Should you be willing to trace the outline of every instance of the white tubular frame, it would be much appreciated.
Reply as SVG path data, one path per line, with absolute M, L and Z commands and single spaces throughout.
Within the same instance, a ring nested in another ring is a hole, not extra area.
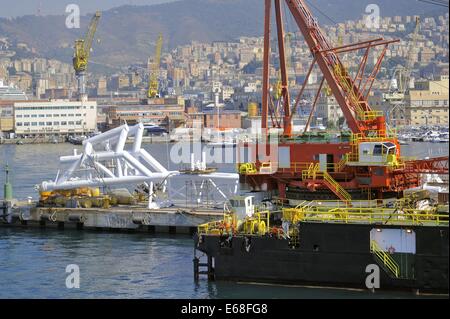
M 130 183 L 156 182 L 162 181 L 170 176 L 179 175 L 178 171 L 170 172 L 165 168 L 145 150 L 141 148 L 144 129 L 143 123 L 141 123 L 130 128 L 126 124 L 96 136 L 88 139 L 83 142 L 83 154 L 77 155 L 75 151 L 73 156 L 64 156 L 60 157 L 60 164 L 70 164 L 68 169 L 58 176 L 55 182 L 42 182 L 39 188 L 42 191 L 48 191 L 88 187 L 96 187 L 116 185 Z M 98 176 L 92 177 L 87 174 L 83 177 L 75 176 L 75 172 L 80 171 L 87 171 L 90 169 L 96 170 Z M 130 137 L 134 137 L 134 142 L 131 152 L 125 149 L 126 140 Z M 114 169 L 110 169 L 106 163 L 111 160 L 115 165 Z

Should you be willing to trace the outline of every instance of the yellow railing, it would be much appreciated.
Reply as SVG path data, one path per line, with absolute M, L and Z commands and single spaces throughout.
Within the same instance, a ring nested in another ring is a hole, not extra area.
M 395 209 L 391 208 L 349 207 L 320 207 L 314 206 L 306 209 L 300 208 L 284 208 L 282 211 L 286 220 L 293 222 L 320 222 L 343 223 L 348 224 L 355 223 L 399 225 L 422 226 L 448 226 L 449 216 L 445 214 L 438 214 L 433 210 L 402 209 L 404 213 L 400 213 Z
M 385 131 L 372 131 L 373 135 L 371 136 L 367 136 L 361 133 L 355 133 L 351 135 L 350 142 L 351 144 L 356 145 L 362 142 L 383 142 L 389 140 L 396 139 L 396 134 L 392 135 L 388 134 L 387 135 Z
M 334 69 L 334 73 L 342 87 L 347 94 L 347 97 L 351 103 L 354 107 L 359 119 L 365 121 L 375 120 L 377 118 L 383 116 L 383 111 L 366 111 L 362 108 L 361 104 L 363 103 L 356 95 L 353 89 L 353 84 L 349 80 L 349 78 L 345 70 L 341 69 L 340 65 L 336 64 Z
M 277 173 L 302 173 L 302 174 L 306 171 L 311 171 L 314 169 L 318 170 L 320 165 L 319 163 L 303 162 L 291 162 L 289 167 L 280 167 L 278 162 L 269 162 L 264 166 L 263 164 L 258 171 L 255 163 L 243 163 L 237 164 L 237 171 L 241 174 L 256 174 L 265 172 L 266 168 L 266 172 Z M 348 160 L 346 155 L 337 163 L 326 163 L 327 171 L 334 172 L 341 172 L 346 165 Z M 314 166 L 310 167 L 312 163 Z M 307 175 L 304 176 L 307 177 Z
M 400 278 L 400 270 L 399 266 L 395 260 L 387 253 L 381 249 L 381 248 L 375 240 L 371 240 L 370 247 L 371 251 L 383 264 L 396 278 Z
M 335 169 L 333 169 L 337 172 L 341 172 L 343 169 L 347 164 L 347 157 L 345 156 L 343 156 L 341 160 L 336 164 L 335 165 Z
M 256 165 L 253 163 L 241 163 L 243 164 L 238 164 L 238 172 L 241 174 L 256 174 L 257 172 Z
M 302 172 L 302 178 L 303 180 L 308 179 L 316 179 L 318 173 L 320 168 L 320 164 L 318 163 L 310 163 L 308 166 L 308 168 Z
M 218 221 L 209 222 L 204 224 L 199 225 L 197 228 L 198 234 L 222 235 L 228 234 L 230 235 L 234 233 L 237 223 L 236 218 L 234 214 L 224 214 L 223 219 Z
M 351 197 L 350 195 L 328 172 L 320 171 L 320 163 L 311 163 L 308 168 L 308 169 L 302 172 L 302 180 L 311 179 L 315 180 L 318 179 L 323 179 L 327 183 L 330 188 L 338 197 L 347 202 L 351 202 Z
M 304 212 L 307 210 L 315 210 L 314 206 L 311 206 L 312 202 L 303 201 L 303 202 L 298 205 L 294 208 L 288 208 L 282 209 L 282 219 L 289 222 L 293 224 L 296 224 L 301 221 L 304 217 Z
M 332 186 L 337 194 L 338 195 L 339 193 L 341 199 L 344 199 L 344 201 L 349 202 L 351 201 L 351 195 L 338 183 L 326 172 L 322 172 L 324 179 L 324 180 Z

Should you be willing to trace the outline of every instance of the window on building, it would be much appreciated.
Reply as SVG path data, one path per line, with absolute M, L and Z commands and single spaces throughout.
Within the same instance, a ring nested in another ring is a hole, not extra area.
M 48 126 L 52 126 L 52 122 L 47 122 L 46 125 Z
M 24 126 L 30 126 L 30 122 L 26 122 L 25 121 Z
M 23 123 L 21 122 L 17 122 L 16 125 L 19 126 L 23 126 Z
M 60 124 L 60 122 L 58 121 L 56 121 L 54 122 L 53 123 L 54 126 L 59 126 Z
M 20 115 L 16 115 L 16 118 L 22 118 L 24 116 Z
M 69 121 L 68 123 L 69 125 L 73 125 L 76 123 L 73 121 Z
M 62 125 L 67 125 L 67 122 L 66 121 L 62 121 L 61 124 Z
M 36 118 L 39 116 L 37 114 L 33 114 L 32 113 L 31 118 Z
M 47 114 L 46 117 L 48 118 L 52 117 L 52 114 Z
M 39 122 L 39 126 L 44 126 L 45 124 L 45 122 Z

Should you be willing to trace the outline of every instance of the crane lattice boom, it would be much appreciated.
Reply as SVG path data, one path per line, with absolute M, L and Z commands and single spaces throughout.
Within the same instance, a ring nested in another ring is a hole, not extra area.
M 100 12 L 96 12 L 90 23 L 88 30 L 84 39 L 80 39 L 76 40 L 75 45 L 75 50 L 73 62 L 74 68 L 77 73 L 84 72 L 87 68 L 93 41 L 101 14 Z
M 149 81 L 148 98 L 154 98 L 158 96 L 159 92 L 159 78 L 158 80 L 160 70 L 161 58 L 163 42 L 163 38 L 162 34 L 160 34 L 157 41 L 154 59 L 153 64 L 151 65 L 149 77 Z

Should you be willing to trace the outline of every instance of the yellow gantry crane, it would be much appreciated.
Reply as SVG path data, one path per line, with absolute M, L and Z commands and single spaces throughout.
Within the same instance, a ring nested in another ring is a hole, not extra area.
M 79 99 L 86 98 L 86 92 L 85 77 L 88 64 L 93 41 L 97 28 L 99 20 L 101 16 L 101 12 L 97 11 L 93 17 L 89 26 L 88 30 L 84 39 L 79 39 L 75 41 L 75 47 L 73 60 L 73 64 L 77 79 L 78 83 L 78 91 Z
M 159 78 L 161 59 L 162 50 L 163 42 L 163 35 L 159 34 L 158 40 L 157 40 L 155 53 L 154 60 L 150 67 L 149 79 L 148 98 L 154 98 L 159 96 Z

